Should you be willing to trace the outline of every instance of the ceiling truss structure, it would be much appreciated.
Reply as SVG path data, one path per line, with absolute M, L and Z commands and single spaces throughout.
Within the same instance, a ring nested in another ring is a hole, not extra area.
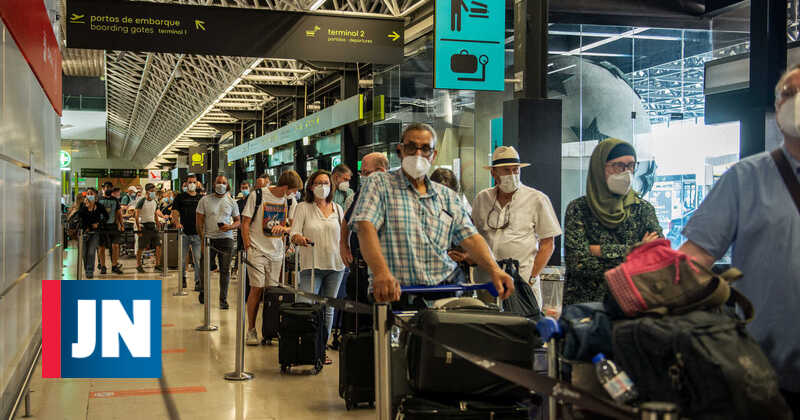
M 240 121 L 223 111 L 260 111 L 275 98 L 255 88 L 252 84 L 301 85 L 325 77 L 328 73 L 310 68 L 295 60 L 113 51 L 106 52 L 65 48 L 64 74 L 70 76 L 99 76 L 105 74 L 107 86 L 109 153 L 113 156 L 131 161 L 139 166 L 156 167 L 174 160 L 179 149 L 198 144 L 197 139 L 212 138 L 225 134 L 210 125 L 216 123 L 235 123 Z M 409 14 L 431 0 L 162 0 L 158 2 L 211 6 L 282 10 L 312 10 L 342 12 L 354 15 L 384 15 L 401 17 Z M 64 0 L 62 4 L 62 16 L 66 13 Z

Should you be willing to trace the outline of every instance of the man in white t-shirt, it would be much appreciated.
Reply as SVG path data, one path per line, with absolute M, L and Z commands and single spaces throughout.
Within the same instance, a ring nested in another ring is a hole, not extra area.
M 542 299 L 539 275 L 549 260 L 554 250 L 554 238 L 562 233 L 558 218 L 548 197 L 542 192 L 522 184 L 520 180 L 520 168 L 530 165 L 521 162 L 518 154 L 513 147 L 501 146 L 496 149 L 493 155 L 492 165 L 485 168 L 490 170 L 497 186 L 481 191 L 473 202 L 472 218 L 476 228 L 486 240 L 497 260 L 512 258 L 520 262 L 519 273 L 523 280 L 528 280 L 541 309 Z M 489 277 L 481 270 L 477 270 L 477 282 L 487 282 Z M 456 251 L 451 257 L 460 259 Z
M 145 188 L 146 192 L 146 196 L 138 201 L 135 206 L 136 210 L 135 217 L 136 230 L 139 236 L 136 257 L 137 255 L 137 271 L 140 273 L 145 273 L 142 264 L 142 257 L 144 249 L 153 248 L 156 250 L 156 262 L 155 271 L 163 271 L 161 264 L 161 241 L 158 231 L 159 224 L 156 216 L 160 213 L 157 208 L 156 193 L 154 184 L 148 183 Z
M 221 309 L 228 309 L 227 294 L 230 277 L 230 267 L 234 246 L 234 232 L 240 225 L 240 216 L 237 204 L 228 193 L 229 185 L 226 176 L 219 176 L 215 179 L 214 192 L 207 195 L 199 200 L 196 211 L 196 227 L 203 243 L 206 236 L 210 239 L 210 246 L 217 249 L 220 258 L 219 265 L 219 279 L 220 291 L 219 300 Z M 204 303 L 204 291 L 200 291 L 198 298 L 200 303 Z M 203 255 L 203 258 L 213 258 L 213 255 Z M 208 281 L 205 277 L 201 275 L 201 282 Z
M 291 221 L 288 196 L 295 194 L 303 185 L 301 178 L 294 170 L 282 173 L 276 186 L 265 187 L 255 191 L 249 195 L 242 214 L 242 237 L 244 246 L 247 251 L 247 260 L 258 269 L 248 269 L 248 275 L 250 286 L 250 293 L 247 299 L 248 322 L 247 345 L 259 345 L 258 333 L 255 328 L 258 306 L 262 298 L 263 289 L 269 284 L 279 283 L 285 253 L 284 248 L 284 235 L 289 234 Z

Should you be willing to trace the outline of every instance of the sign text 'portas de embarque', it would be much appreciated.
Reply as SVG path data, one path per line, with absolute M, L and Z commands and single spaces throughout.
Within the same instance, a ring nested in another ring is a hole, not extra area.
M 67 4 L 67 44 L 73 48 L 220 55 L 342 62 L 366 62 L 380 64 L 400 64 L 403 58 L 403 19 L 348 17 L 302 12 L 155 3 L 151 2 L 122 2 L 71 0 Z

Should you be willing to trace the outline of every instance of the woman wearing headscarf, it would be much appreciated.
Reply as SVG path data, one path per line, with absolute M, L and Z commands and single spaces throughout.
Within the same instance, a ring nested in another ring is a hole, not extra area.
M 586 195 L 573 200 L 568 206 L 565 216 L 565 244 L 566 278 L 563 302 L 568 304 L 603 300 L 607 290 L 603 273 L 621 264 L 633 245 L 639 242 L 647 242 L 663 237 L 654 207 L 638 195 L 631 187 L 637 163 L 635 150 L 630 144 L 621 140 L 609 138 L 599 143 L 592 153 L 586 185 Z

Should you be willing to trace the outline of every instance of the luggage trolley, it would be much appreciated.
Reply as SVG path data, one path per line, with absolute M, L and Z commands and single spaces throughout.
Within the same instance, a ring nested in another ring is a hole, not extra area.
M 375 342 L 376 368 L 375 378 L 376 384 L 376 397 L 379 419 L 394 418 L 398 411 L 407 408 L 403 406 L 404 402 L 419 402 L 414 398 L 409 396 L 412 392 L 411 386 L 406 379 L 408 370 L 406 356 L 403 346 L 406 336 L 400 334 L 399 326 L 391 326 L 389 331 L 382 331 L 381 305 L 377 305 Z M 465 292 L 465 297 L 469 297 L 474 291 L 485 290 L 495 297 L 499 296 L 492 283 L 485 284 L 449 285 L 428 287 L 424 286 L 402 287 L 401 291 L 405 294 L 432 294 Z M 513 404 L 510 408 L 514 413 L 512 418 L 527 418 L 529 407 L 518 404 Z M 393 312 L 393 315 L 406 320 L 417 314 L 417 310 Z M 543 349 L 534 354 L 532 368 L 539 368 L 543 364 L 538 360 L 545 355 Z M 489 305 L 485 308 L 488 314 L 496 314 L 502 307 Z M 461 309 L 474 309 L 477 300 L 472 302 L 464 301 L 467 306 Z M 439 308 L 433 307 L 432 310 L 451 310 L 448 308 Z

